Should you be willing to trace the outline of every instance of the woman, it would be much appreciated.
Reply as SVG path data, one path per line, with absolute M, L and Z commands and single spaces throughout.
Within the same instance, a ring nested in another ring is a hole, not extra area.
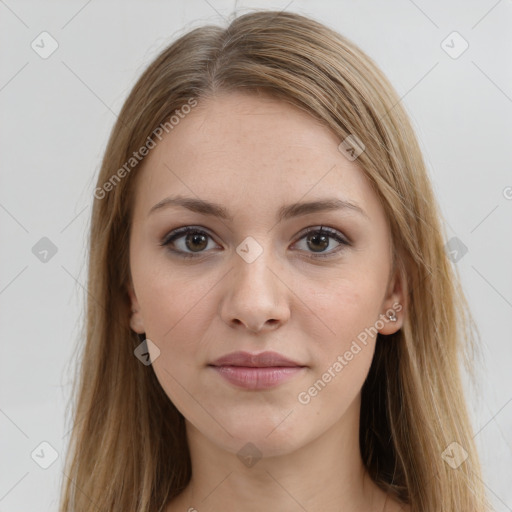
M 61 511 L 124 511 L 329 510 L 387 512 L 481 511 L 488 510 L 458 368 L 458 356 L 469 354 L 473 324 L 460 286 L 444 251 L 440 217 L 417 141 L 396 93 L 372 60 L 351 42 L 321 24 L 297 14 L 262 11 L 240 16 L 226 29 L 210 26 L 192 30 L 162 52 L 134 86 L 113 129 L 97 184 L 91 230 L 86 336 Z

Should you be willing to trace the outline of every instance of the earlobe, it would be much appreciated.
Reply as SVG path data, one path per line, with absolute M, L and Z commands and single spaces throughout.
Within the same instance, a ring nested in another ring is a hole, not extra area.
M 393 334 L 399 330 L 403 326 L 404 310 L 403 306 L 400 302 L 396 301 L 390 307 L 386 309 L 384 313 L 380 315 L 380 319 L 378 322 L 378 332 L 381 334 L 388 335 Z
M 130 283 L 127 288 L 128 294 L 130 299 L 131 307 L 130 322 L 130 326 L 132 330 L 139 334 L 145 333 L 145 329 L 144 324 L 140 310 L 140 307 L 136 296 L 132 284 Z
M 402 272 L 396 271 L 388 289 L 388 293 L 383 304 L 383 311 L 380 316 L 378 332 L 384 335 L 388 335 L 393 334 L 399 330 L 403 325 L 406 307 L 405 300 L 405 288 Z
M 130 318 L 130 326 L 132 330 L 138 334 L 142 334 L 145 333 L 145 330 L 143 322 L 139 312 L 132 312 L 132 314 Z

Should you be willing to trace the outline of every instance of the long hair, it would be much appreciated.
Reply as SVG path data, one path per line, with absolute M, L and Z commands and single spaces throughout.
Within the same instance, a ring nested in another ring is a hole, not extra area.
M 95 190 L 90 235 L 86 312 L 85 341 L 80 354 L 80 368 L 73 389 L 73 423 L 63 480 L 60 512 L 111 511 L 157 512 L 185 488 L 192 474 L 184 418 L 161 388 L 151 365 L 144 365 L 133 353 L 142 341 L 129 327 L 130 305 L 126 287 L 130 279 L 128 252 L 135 178 L 143 160 L 132 156 L 143 147 L 158 143 L 158 127 L 163 125 L 170 134 L 174 119 L 193 108 L 188 106 L 221 92 L 238 91 L 269 95 L 298 107 L 331 129 L 342 140 L 355 135 L 365 148 L 357 160 L 383 205 L 392 232 L 393 264 L 403 278 L 407 291 L 404 324 L 398 332 L 385 338 L 378 334 L 373 362 L 363 387 L 360 423 L 360 450 L 365 466 L 375 483 L 417 512 L 459 511 L 482 512 L 488 508 L 459 369 L 460 358 L 470 372 L 478 333 L 457 275 L 444 250 L 445 231 L 416 136 L 398 95 L 374 62 L 352 42 L 324 25 L 300 14 L 272 11 L 256 11 L 234 18 L 227 28 L 209 25 L 191 30 L 162 51 L 139 78 L 125 102 L 109 138 Z

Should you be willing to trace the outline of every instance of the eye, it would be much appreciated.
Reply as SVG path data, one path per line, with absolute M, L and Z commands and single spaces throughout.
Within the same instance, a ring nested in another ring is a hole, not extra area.
M 307 248 L 313 249 L 313 255 L 308 257 L 317 258 L 326 258 L 331 257 L 343 250 L 345 246 L 349 246 L 350 242 L 338 231 L 331 228 L 321 226 L 319 227 L 311 227 L 307 229 L 305 235 L 302 236 L 299 241 L 305 239 Z M 334 240 L 340 244 L 336 249 L 330 251 L 326 251 L 330 244 L 330 240 Z
M 173 231 L 164 238 L 161 243 L 162 246 L 166 246 L 171 253 L 177 253 L 180 257 L 187 258 L 193 258 L 201 256 L 201 254 L 208 245 L 208 239 L 212 237 L 205 231 L 193 226 L 187 226 Z M 174 248 L 174 243 L 180 239 L 184 239 L 177 245 L 182 245 L 178 249 Z M 187 250 L 191 250 L 190 254 Z
M 208 247 L 208 239 L 213 239 L 207 232 L 197 227 L 191 226 L 187 226 L 173 231 L 164 237 L 160 245 L 165 246 L 172 252 L 183 258 L 192 258 L 199 257 L 204 253 Z M 314 249 L 311 258 L 325 258 L 330 257 L 339 252 L 346 246 L 351 245 L 349 241 L 338 231 L 331 228 L 320 226 L 320 227 L 309 227 L 299 240 L 306 239 L 307 248 Z M 339 245 L 337 249 L 326 252 L 325 250 L 330 244 L 330 240 L 335 240 Z M 177 240 L 181 243 L 176 244 Z

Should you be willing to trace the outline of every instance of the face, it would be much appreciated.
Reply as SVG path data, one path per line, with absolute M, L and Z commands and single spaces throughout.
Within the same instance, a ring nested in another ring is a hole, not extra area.
M 338 150 L 339 138 L 304 112 L 282 101 L 231 92 L 200 103 L 149 153 L 137 178 L 130 243 L 132 330 L 146 335 L 152 358 L 152 366 L 163 389 L 186 419 L 188 433 L 193 431 L 216 446 L 234 453 L 250 441 L 266 456 L 294 451 L 359 414 L 360 392 L 373 358 L 377 331 L 388 335 L 401 328 L 403 313 L 397 303 L 403 303 L 399 278 L 391 274 L 391 237 L 384 210 L 361 169 Z M 217 362 L 218 358 L 240 351 L 253 355 L 271 351 L 289 360 L 285 363 L 274 356 Z M 310 203 L 329 200 L 337 208 L 285 208 L 294 203 Z M 190 203 L 189 207 L 169 201 L 171 197 L 216 203 L 217 209 Z M 394 311 L 398 321 L 391 322 L 385 315 Z

